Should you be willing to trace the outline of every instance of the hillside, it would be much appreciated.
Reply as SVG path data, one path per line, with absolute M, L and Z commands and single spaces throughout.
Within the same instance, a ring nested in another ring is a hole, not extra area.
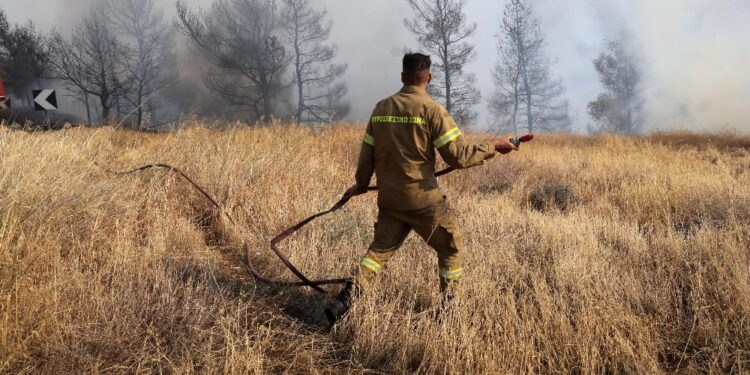
M 293 277 L 268 249 L 268 241 L 282 229 L 333 204 L 352 182 L 363 129 L 353 124 L 315 131 L 278 125 L 220 131 L 196 126 L 170 134 L 147 134 L 104 128 L 33 132 L 15 131 L 0 127 L 0 373 L 406 373 L 720 373 L 750 373 L 750 138 L 730 135 L 663 134 L 646 137 L 542 135 L 519 152 L 441 178 L 441 183 L 460 219 L 467 249 L 467 273 L 461 298 L 437 319 L 433 311 L 439 302 L 436 256 L 417 236 L 411 235 L 382 278 L 381 289 L 360 299 L 346 320 L 328 333 L 321 311 L 324 298 L 307 288 L 280 288 L 257 283 L 245 272 L 242 241 L 249 241 L 262 274 L 292 281 Z M 369 244 L 376 215 L 375 193 L 355 198 L 343 209 L 310 224 L 280 246 L 297 266 L 312 278 L 346 277 Z M 120 171 L 152 162 L 165 162 L 182 169 L 226 207 L 240 225 L 236 229 L 185 181 L 161 169 L 117 178 L 93 164 L 93 160 Z

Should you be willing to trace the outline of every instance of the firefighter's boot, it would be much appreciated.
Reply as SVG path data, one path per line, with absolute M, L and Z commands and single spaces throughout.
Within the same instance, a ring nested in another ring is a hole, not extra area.
M 352 302 L 352 296 L 354 287 L 352 282 L 347 282 L 337 296 L 328 303 L 324 309 L 324 313 L 331 327 L 350 309 Z

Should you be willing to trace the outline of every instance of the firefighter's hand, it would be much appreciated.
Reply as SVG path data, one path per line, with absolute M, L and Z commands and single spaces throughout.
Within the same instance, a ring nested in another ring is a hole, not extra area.
M 496 151 L 502 154 L 506 154 L 512 151 L 517 151 L 518 147 L 512 143 L 510 141 L 508 137 L 504 137 L 494 140 L 494 147 Z
M 344 197 L 349 198 L 350 198 L 357 195 L 363 194 L 363 193 L 359 188 L 357 185 L 354 185 L 349 188 L 348 188 L 344 194 Z

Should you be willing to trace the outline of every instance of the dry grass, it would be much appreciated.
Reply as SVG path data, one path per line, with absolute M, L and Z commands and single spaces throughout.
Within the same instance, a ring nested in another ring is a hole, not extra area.
M 198 127 L 172 134 L 152 135 L 104 129 L 71 129 L 47 134 L 0 129 L 0 373 L 492 373 L 749 373 L 750 367 L 750 155 L 746 139 L 728 135 L 718 137 L 723 148 L 702 142 L 702 136 L 690 135 L 688 148 L 682 136 L 662 135 L 650 138 L 543 136 L 517 153 L 441 179 L 460 217 L 468 253 L 464 295 L 437 319 L 433 311 L 438 302 L 436 260 L 429 248 L 411 236 L 380 281 L 381 288 L 360 299 L 347 319 L 331 333 L 326 332 L 320 310 L 323 298 L 306 289 L 280 289 L 253 283 L 243 271 L 239 235 L 249 239 L 266 274 L 292 278 L 265 246 L 274 233 L 298 219 L 331 205 L 351 182 L 362 130 L 352 126 L 320 131 L 275 126 L 219 132 Z M 371 239 L 376 208 L 374 195 L 354 199 L 344 210 L 312 224 L 283 246 L 294 262 L 313 277 L 346 276 Z M 232 232 L 214 209 L 186 184 L 161 170 L 116 179 L 91 164 L 94 158 L 120 170 L 159 160 L 182 168 L 219 199 L 242 225 L 242 233 Z M 577 199 L 563 209 L 534 210 L 528 196 L 544 185 L 565 186 Z

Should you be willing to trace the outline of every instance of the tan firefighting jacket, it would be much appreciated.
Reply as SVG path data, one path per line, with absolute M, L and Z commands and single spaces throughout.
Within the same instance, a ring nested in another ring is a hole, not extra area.
M 495 152 L 492 143 L 470 144 L 464 142 L 461 132 L 447 110 L 440 104 L 435 101 L 423 90 L 416 86 L 404 86 L 398 93 L 381 101 L 376 105 L 367 127 L 362 146 L 355 178 L 357 186 L 360 191 L 366 190 L 373 173 L 377 175 L 378 193 L 378 204 L 381 208 L 401 210 L 412 210 L 425 208 L 441 201 L 443 196 L 435 176 L 436 148 L 446 163 L 455 168 L 465 168 L 481 164 L 483 160 L 494 156 Z

